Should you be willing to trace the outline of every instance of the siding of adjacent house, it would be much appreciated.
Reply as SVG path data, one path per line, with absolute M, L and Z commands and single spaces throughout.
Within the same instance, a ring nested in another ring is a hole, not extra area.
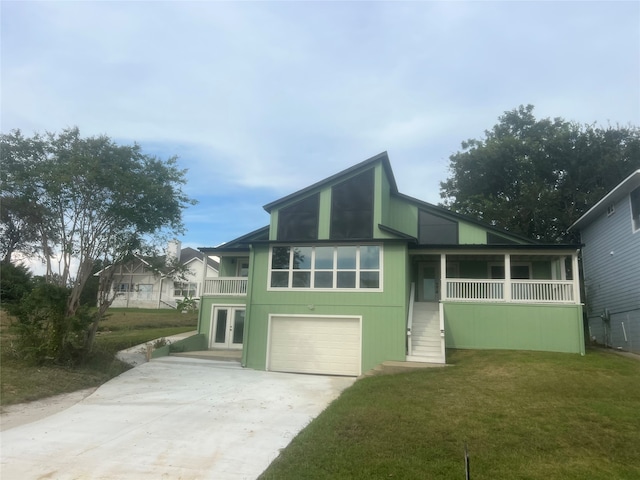
M 615 204 L 615 212 L 611 215 L 603 214 L 581 230 L 581 236 L 584 246 L 583 250 L 584 276 L 590 333 L 600 343 L 605 343 L 604 332 L 605 324 L 601 317 L 608 309 L 611 319 L 611 327 L 610 338 L 606 343 L 629 350 L 640 352 L 640 231 L 633 233 L 631 223 L 631 209 L 628 195 Z M 621 323 L 625 324 L 624 330 Z
M 362 316 L 362 371 L 368 370 L 385 360 L 405 360 L 405 330 L 407 310 L 406 301 L 408 297 L 407 276 L 407 257 L 406 244 L 386 243 L 383 248 L 384 292 L 353 291 L 349 292 L 285 291 L 267 291 L 269 246 L 256 246 L 253 251 L 254 258 L 248 303 L 250 307 L 248 327 L 245 331 L 244 363 L 250 368 L 265 369 L 266 363 L 268 320 L 270 314 Z

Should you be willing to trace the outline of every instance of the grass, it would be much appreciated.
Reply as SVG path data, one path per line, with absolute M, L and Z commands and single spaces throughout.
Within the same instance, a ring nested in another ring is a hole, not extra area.
M 35 400 L 62 393 L 98 386 L 125 371 L 131 368 L 113 357 L 117 351 L 160 338 L 195 329 L 197 324 L 197 314 L 181 314 L 173 310 L 111 309 L 107 318 L 101 321 L 92 357 L 84 366 L 76 368 L 69 368 L 53 365 L 35 366 L 22 361 L 13 354 L 12 344 L 13 336 L 11 327 L 13 319 L 0 309 L 0 405 L 4 406 L 12 404 Z
M 468 447 L 472 480 L 519 479 L 640 479 L 640 361 L 594 350 L 583 357 L 577 355 L 529 352 L 483 351 L 451 351 L 448 360 L 453 366 L 389 376 L 360 379 L 298 435 L 263 474 L 260 479 L 354 479 L 387 478 L 410 479 L 465 479 L 464 448 Z

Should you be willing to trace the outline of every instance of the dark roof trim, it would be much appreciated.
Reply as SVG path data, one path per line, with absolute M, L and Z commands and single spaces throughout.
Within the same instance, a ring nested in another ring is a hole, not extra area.
M 500 250 L 504 251 L 509 250 L 561 250 L 574 251 L 581 248 L 584 244 L 541 244 L 536 244 L 454 244 L 423 245 L 425 244 L 410 245 L 409 248 L 413 250 L 434 250 L 438 251 L 447 250 Z
M 342 177 L 349 176 L 359 171 L 368 169 L 378 162 L 381 162 L 387 174 L 392 192 L 397 193 L 398 191 L 396 182 L 392 171 L 387 152 L 385 151 L 338 173 L 324 179 L 314 184 L 265 205 L 262 207 L 271 214 L 271 210 L 300 196 L 303 196 L 333 183 L 338 183 Z
M 390 227 L 386 226 L 382 224 L 378 224 L 378 228 L 382 231 L 392 234 L 402 239 L 407 240 L 413 243 L 417 243 L 418 242 L 417 238 L 399 231 Z
M 425 208 L 435 215 L 445 218 L 465 221 L 465 222 L 474 224 L 501 236 L 513 238 L 518 241 L 527 242 L 530 244 L 538 244 L 539 242 L 533 239 L 517 234 L 508 231 L 498 227 L 495 227 L 487 223 L 466 215 L 461 214 L 443 207 L 432 204 L 401 193 L 395 193 L 396 196 L 414 204 L 420 207 Z
M 215 253 L 243 251 L 249 252 L 249 245 L 255 241 L 254 239 L 258 239 L 262 236 L 266 236 L 268 239 L 269 230 L 270 226 L 265 226 L 251 232 L 228 242 L 226 242 L 216 247 L 199 247 L 198 250 L 204 253 Z

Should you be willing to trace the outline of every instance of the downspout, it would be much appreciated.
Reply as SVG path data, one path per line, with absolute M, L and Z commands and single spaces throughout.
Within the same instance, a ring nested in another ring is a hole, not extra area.
M 253 286 L 255 270 L 255 251 L 253 245 L 250 245 L 250 264 L 247 279 L 247 297 L 245 309 L 245 327 L 243 333 L 243 346 L 241 367 L 247 367 L 247 361 L 249 342 L 249 331 L 251 327 L 251 310 Z M 265 371 L 267 366 L 265 362 Z
M 579 250 L 576 250 L 572 255 L 573 286 L 574 294 L 574 303 L 579 306 L 582 305 L 580 297 L 580 275 L 578 257 Z M 584 356 L 585 354 L 585 347 L 584 330 L 582 308 L 578 308 L 578 312 L 579 314 L 577 319 L 579 335 L 579 346 L 580 354 Z
M 199 300 L 200 298 L 197 328 L 198 335 L 201 333 L 200 327 L 201 328 L 202 317 L 203 313 L 205 285 L 208 271 L 208 255 L 204 252 L 202 253 L 203 257 L 202 259 L 203 267 L 203 271 L 201 277 L 201 282 Z

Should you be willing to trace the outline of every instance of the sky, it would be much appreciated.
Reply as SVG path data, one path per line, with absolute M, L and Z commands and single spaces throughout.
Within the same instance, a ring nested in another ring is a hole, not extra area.
M 139 143 L 143 152 L 164 159 L 178 155 L 180 167 L 188 169 L 185 192 L 199 203 L 183 212 L 186 231 L 181 245 L 197 248 L 215 246 L 268 224 L 269 218 L 262 206 L 387 150 L 400 192 L 434 204 L 440 202 L 440 183 L 449 177 L 449 156 L 461 150 L 461 141 L 482 138 L 504 112 L 532 103 L 537 118 L 558 117 L 585 124 L 640 126 L 640 2 L 464 1 L 432 2 L 301 1 L 237 2 L 189 1 L 0 1 L 0 128 L 3 134 L 18 128 L 26 135 L 78 126 L 83 137 L 106 134 L 119 144 Z

